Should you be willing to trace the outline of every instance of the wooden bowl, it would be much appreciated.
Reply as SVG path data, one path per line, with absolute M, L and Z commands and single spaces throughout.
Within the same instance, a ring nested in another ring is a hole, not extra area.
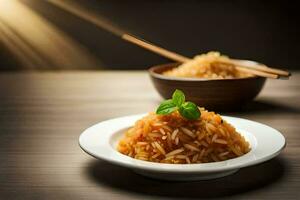
M 183 78 L 171 77 L 162 75 L 163 71 L 169 70 L 180 65 L 177 63 L 171 63 L 167 64 L 154 66 L 149 69 L 150 76 L 153 83 L 156 89 L 163 98 L 167 99 L 171 98 L 173 92 L 177 89 L 181 90 L 185 93 L 187 101 L 191 101 L 196 103 L 200 106 L 210 110 L 223 111 L 227 111 L 239 109 L 242 105 L 256 97 L 262 89 L 263 86 L 266 80 L 265 78 L 256 76 L 252 77 L 231 79 L 211 79 L 189 78 Z

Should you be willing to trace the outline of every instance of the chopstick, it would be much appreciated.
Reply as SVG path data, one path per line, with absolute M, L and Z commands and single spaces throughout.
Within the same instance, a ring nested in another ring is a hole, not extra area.
M 257 70 L 256 69 L 244 68 L 240 66 L 235 66 L 235 67 L 238 71 L 248 73 L 254 75 L 260 76 L 262 77 L 276 79 L 280 78 L 280 76 L 279 75 L 270 73 Z
M 271 68 L 261 64 L 255 65 L 247 65 L 243 63 L 242 64 L 239 60 L 231 59 L 229 61 L 225 60 L 221 62 L 223 63 L 230 64 L 235 66 L 237 70 L 255 75 L 267 78 L 277 79 L 281 77 L 281 76 L 285 77 L 289 77 L 291 75 L 289 72 L 282 70 L 274 68 Z M 179 62 L 184 63 L 192 59 L 189 58 L 181 55 L 171 51 L 165 49 L 143 40 L 131 35 L 125 33 L 121 37 L 125 40 L 141 47 L 149 50 L 160 55 L 175 61 Z
M 274 74 L 269 72 L 261 71 L 252 65 L 246 65 L 238 63 L 235 63 L 230 60 L 232 59 L 228 60 L 227 59 L 224 61 L 217 61 L 217 63 L 226 64 L 228 64 L 234 66 L 238 71 L 248 73 L 254 75 L 260 76 L 263 77 L 277 79 L 281 77 L 277 74 Z
M 261 64 L 252 65 L 248 65 L 243 62 L 242 62 L 239 60 L 234 59 L 231 59 L 226 61 L 221 61 L 224 63 L 231 64 L 245 68 L 247 68 L 262 71 L 264 72 L 276 74 L 282 76 L 289 76 L 291 75 L 290 72 L 285 71 L 280 69 L 272 68 L 269 67 L 265 65 Z
M 165 49 L 131 35 L 113 25 L 111 22 L 106 20 L 102 18 L 98 18 L 98 17 L 87 12 L 80 10 L 73 5 L 65 4 L 60 1 L 56 0 L 49 1 L 54 4 L 60 8 L 69 12 L 92 23 L 98 27 L 105 29 L 107 31 L 112 33 L 121 38 L 125 40 L 141 47 L 147 49 L 160 55 L 175 61 L 183 63 L 188 61 L 191 59 L 171 51 Z M 290 73 L 285 71 L 268 67 L 264 65 L 257 65 L 253 66 L 253 65 L 249 66 L 242 63 L 238 62 L 238 60 L 230 59 L 230 64 L 236 67 L 237 70 L 264 77 L 269 78 L 279 78 L 280 76 L 289 77 Z
M 123 34 L 122 37 L 122 39 L 135 44 L 141 47 L 149 50 L 162 56 L 170 59 L 175 61 L 183 63 L 189 61 L 190 59 L 186 57 L 162 48 L 155 45 L 149 42 L 143 40 L 131 35 L 127 34 Z

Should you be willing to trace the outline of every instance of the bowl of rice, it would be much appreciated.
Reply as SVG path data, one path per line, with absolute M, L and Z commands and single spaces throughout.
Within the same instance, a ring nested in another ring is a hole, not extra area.
M 245 103 L 254 99 L 262 89 L 266 80 L 265 78 L 256 76 L 239 71 L 232 65 L 222 62 L 229 59 L 228 57 L 224 56 L 217 52 L 209 52 L 209 53 L 197 56 L 193 59 L 183 64 L 177 63 L 173 63 L 154 66 L 149 69 L 149 73 L 154 86 L 158 92 L 163 98 L 167 99 L 171 97 L 172 93 L 176 88 L 185 91 L 188 100 L 190 100 L 208 109 L 220 110 L 224 111 L 241 108 Z M 254 65 L 259 64 L 255 62 L 247 60 L 238 60 L 241 62 Z

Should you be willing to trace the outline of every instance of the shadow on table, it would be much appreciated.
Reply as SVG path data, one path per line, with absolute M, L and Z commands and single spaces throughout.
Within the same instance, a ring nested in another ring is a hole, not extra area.
M 223 112 L 223 114 L 238 115 L 248 114 L 252 113 L 259 114 L 260 112 L 275 113 L 279 114 L 280 113 L 290 113 L 299 114 L 300 112 L 300 108 L 298 108 L 294 106 L 285 104 L 281 104 L 277 102 L 274 102 L 266 100 L 256 100 L 247 103 L 241 107 L 237 110 L 232 112 Z
M 290 105 L 281 104 L 265 100 L 254 100 L 256 101 L 252 101 L 246 104 L 244 108 L 241 109 L 244 111 L 252 112 L 262 111 L 266 111 L 283 112 L 296 113 L 300 113 L 300 108 L 297 108 Z
M 113 165 L 102 161 L 94 160 L 89 164 L 86 170 L 87 176 L 98 184 L 117 189 L 129 192 L 132 192 L 154 196 L 160 196 L 176 198 L 210 198 L 223 197 L 250 192 L 260 188 L 266 187 L 280 180 L 285 171 L 285 166 L 283 161 L 278 157 L 267 162 L 251 167 L 245 168 L 234 174 L 223 178 L 205 181 L 181 182 L 162 181 L 148 178 L 136 174 L 132 171 L 126 168 Z

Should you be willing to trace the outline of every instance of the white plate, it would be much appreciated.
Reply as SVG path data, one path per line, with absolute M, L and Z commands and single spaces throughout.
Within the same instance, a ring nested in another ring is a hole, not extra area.
M 224 161 L 200 164 L 164 164 L 138 160 L 122 154 L 117 151 L 116 148 L 118 142 L 123 135 L 126 129 L 134 125 L 137 120 L 146 115 L 142 114 L 140 115 L 127 116 L 101 122 L 87 129 L 80 135 L 79 142 L 80 147 L 86 152 L 96 158 L 115 164 L 133 169 L 136 173 L 155 178 L 169 180 L 204 180 L 222 177 L 233 173 L 237 171 L 241 168 L 257 164 L 271 159 L 279 154 L 285 146 L 285 139 L 281 133 L 270 127 L 260 123 L 244 119 L 226 116 L 222 116 L 224 119 L 235 127 L 239 133 L 241 133 L 250 144 L 252 148 L 250 152 L 240 157 Z

